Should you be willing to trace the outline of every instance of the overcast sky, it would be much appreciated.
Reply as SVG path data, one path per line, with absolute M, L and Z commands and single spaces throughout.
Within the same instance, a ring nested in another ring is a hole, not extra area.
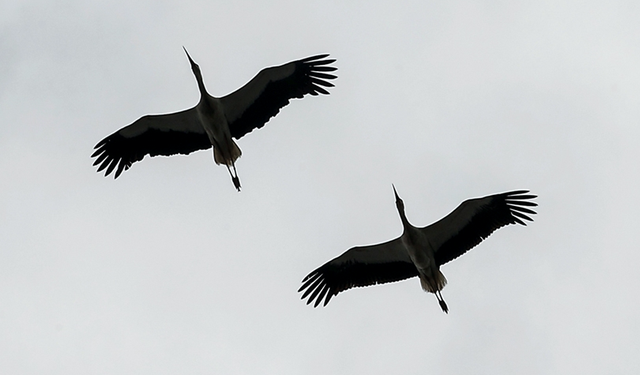
M 7 374 L 634 374 L 640 373 L 639 235 L 640 5 L 637 1 L 316 1 L 77 1 L 1 0 L 0 11 L 0 370 Z M 262 68 L 321 53 L 331 53 L 339 70 L 331 95 L 294 100 L 264 127 L 237 141 L 244 153 L 236 165 L 244 190 L 236 192 L 224 167 L 214 165 L 211 150 L 184 156 L 145 158 L 115 180 L 96 173 L 90 156 L 97 141 L 146 114 L 174 112 L 194 106 L 200 97 L 182 45 L 200 65 L 209 93 L 220 97 L 242 86 Z M 422 227 L 446 215 L 465 199 L 516 189 L 529 189 L 538 196 L 538 212 L 532 225 L 504 227 L 464 256 L 442 267 L 450 283 L 442 292 L 451 312 L 443 314 L 434 296 L 421 290 L 418 278 L 341 293 L 325 308 L 312 308 L 299 299 L 300 281 L 307 273 L 351 247 L 381 242 L 400 236 L 402 228 L 394 203 L 392 182 L 405 202 L 409 221 Z

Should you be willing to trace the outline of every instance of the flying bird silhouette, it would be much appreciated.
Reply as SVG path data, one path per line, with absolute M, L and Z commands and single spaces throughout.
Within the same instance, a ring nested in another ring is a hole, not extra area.
M 98 172 L 106 169 L 105 177 L 115 170 L 114 178 L 118 177 L 123 171 L 129 169 L 133 163 L 141 160 L 146 156 L 185 154 L 213 147 L 214 163 L 226 165 L 235 187 L 239 192 L 241 187 L 234 162 L 241 156 L 241 150 L 232 138 L 239 139 L 256 128 L 260 128 L 293 98 L 302 98 L 306 95 L 330 94 L 324 87 L 334 87 L 328 80 L 336 79 L 335 75 L 327 73 L 338 69 L 329 65 L 337 60 L 327 58 L 328 54 L 317 55 L 290 62 L 280 66 L 265 68 L 244 86 L 230 94 L 219 98 L 209 95 L 205 88 L 200 68 L 192 59 L 184 47 L 201 95 L 199 103 L 194 107 L 180 112 L 158 115 L 146 115 L 102 140 L 94 147 L 95 151 L 91 157 L 97 157 L 93 165 L 99 165 Z
M 438 267 L 464 254 L 477 245 L 497 229 L 510 224 L 526 225 L 523 220 L 533 221 L 527 214 L 537 214 L 528 207 L 538 206 L 529 200 L 537 197 L 526 190 L 513 191 L 464 201 L 451 213 L 435 223 L 422 228 L 413 226 L 406 218 L 403 201 L 393 187 L 396 200 L 396 206 L 404 229 L 401 236 L 393 240 L 375 245 L 354 247 L 313 271 L 303 279 L 299 292 L 303 291 L 302 300 L 308 296 L 307 305 L 315 301 L 314 308 L 324 300 L 324 306 L 337 294 L 351 288 L 393 282 L 413 277 L 419 276 L 422 288 L 427 292 L 434 293 L 443 311 L 448 314 L 448 307 L 440 293 L 448 281 Z

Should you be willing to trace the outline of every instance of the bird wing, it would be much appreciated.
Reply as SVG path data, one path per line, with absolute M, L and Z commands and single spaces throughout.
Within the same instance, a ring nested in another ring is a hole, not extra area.
M 277 114 L 281 108 L 287 105 L 292 98 L 302 98 L 306 95 L 330 94 L 324 87 L 333 87 L 334 85 L 328 81 L 337 77 L 327 73 L 338 69 L 331 66 L 325 66 L 337 61 L 333 59 L 325 59 L 329 54 L 322 54 L 291 62 L 280 66 L 266 68 L 259 72 L 254 78 L 241 88 L 230 94 L 221 98 L 231 135 L 237 139 L 257 128 L 261 128 L 269 119 Z
M 430 244 L 434 250 L 436 263 L 442 265 L 460 256 L 474 247 L 496 230 L 510 224 L 517 224 L 526 225 L 523 220 L 534 221 L 526 214 L 536 214 L 536 212 L 526 207 L 538 206 L 529 200 L 537 197 L 534 195 L 528 195 L 528 190 L 519 190 L 474 199 L 466 200 L 447 216 L 436 222 L 422 229 L 429 240 Z
M 324 306 L 326 306 L 332 297 L 345 290 L 355 287 L 360 287 L 398 281 L 419 275 L 400 238 L 380 244 L 353 248 L 325 264 L 312 272 L 303 279 L 299 292 L 303 291 L 302 300 L 308 296 L 307 305 L 315 300 L 314 308 L 318 306 L 324 298 Z
M 93 165 L 99 165 L 98 172 L 106 168 L 105 176 L 109 175 L 117 166 L 114 178 L 118 177 L 123 170 L 127 170 L 134 162 L 142 160 L 147 153 L 151 156 L 162 155 L 168 156 L 176 154 L 188 154 L 198 150 L 211 148 L 211 144 L 199 120 L 195 107 L 187 110 L 175 113 L 159 115 L 146 115 L 102 140 L 94 147 L 95 151 L 91 157 L 97 157 Z

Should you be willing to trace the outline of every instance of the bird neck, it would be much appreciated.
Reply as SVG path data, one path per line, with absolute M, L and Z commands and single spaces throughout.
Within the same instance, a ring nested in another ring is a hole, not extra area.
M 406 229 L 412 227 L 410 223 L 409 223 L 405 213 L 404 207 L 398 207 L 398 212 L 402 222 L 403 226 Z
M 203 97 L 207 96 L 208 94 L 205 87 L 201 73 L 198 71 L 193 73 L 196 79 L 198 86 L 200 92 Z

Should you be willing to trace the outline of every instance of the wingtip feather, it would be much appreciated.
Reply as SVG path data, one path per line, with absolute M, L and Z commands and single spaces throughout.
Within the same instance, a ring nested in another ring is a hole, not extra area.
M 97 172 L 101 172 L 103 170 L 109 165 L 111 161 L 110 159 L 105 159 L 99 167 L 98 166 Z
M 311 77 L 311 82 L 315 83 L 314 84 L 326 87 L 334 87 L 334 84 L 330 82 L 320 79 Z
M 332 66 L 312 66 L 311 72 L 332 72 L 337 70 L 339 68 Z
M 534 207 L 539 205 L 535 202 L 528 201 L 512 200 L 506 199 L 507 204 L 515 204 L 521 206 L 525 206 Z
M 93 166 L 95 166 L 99 164 L 105 159 L 106 159 L 108 155 L 106 153 L 102 153 L 104 154 L 99 155 L 99 157 L 94 161 Z
M 334 295 L 338 294 L 336 293 L 335 293 L 331 290 L 330 289 L 326 296 L 323 306 L 323 307 L 327 305 Z
M 326 294 L 329 290 L 329 287 L 326 283 L 317 297 L 314 307 L 316 307 L 321 303 L 324 298 Z
M 521 220 L 516 217 L 512 216 L 512 220 L 516 223 L 524 226 L 527 226 L 527 224 Z
M 121 160 L 119 164 L 115 174 L 114 179 L 117 179 L 120 175 L 124 169 L 126 164 L 125 164 L 124 160 Z
M 303 62 L 307 62 L 315 60 L 323 59 L 329 56 L 330 54 L 326 53 L 328 54 L 320 54 L 307 57 L 300 60 L 299 61 Z
M 314 67 L 319 66 L 325 65 L 329 65 L 334 63 L 338 60 L 334 59 L 326 59 L 328 60 L 323 60 L 315 61 L 311 63 Z
M 511 211 L 512 217 L 516 217 L 529 221 L 533 221 L 533 219 L 526 215 L 517 211 Z
M 312 71 L 310 74 L 311 77 L 315 77 L 323 79 L 336 79 L 337 77 L 336 75 L 323 73 Z
M 107 176 L 112 173 L 112 172 L 117 165 L 117 163 L 114 159 L 109 165 L 105 173 L 105 176 Z
M 94 149 L 96 149 L 105 144 L 109 138 L 108 136 L 107 138 L 105 138 L 98 143 L 94 146 Z
M 318 96 L 318 92 L 325 95 L 329 95 L 330 94 L 328 91 L 321 87 L 316 85 L 313 85 L 313 89 L 316 91 L 311 91 L 310 94 L 314 96 Z
M 518 211 L 530 214 L 537 214 L 536 212 L 530 209 L 524 207 L 513 205 L 509 205 L 509 208 L 512 210 Z

